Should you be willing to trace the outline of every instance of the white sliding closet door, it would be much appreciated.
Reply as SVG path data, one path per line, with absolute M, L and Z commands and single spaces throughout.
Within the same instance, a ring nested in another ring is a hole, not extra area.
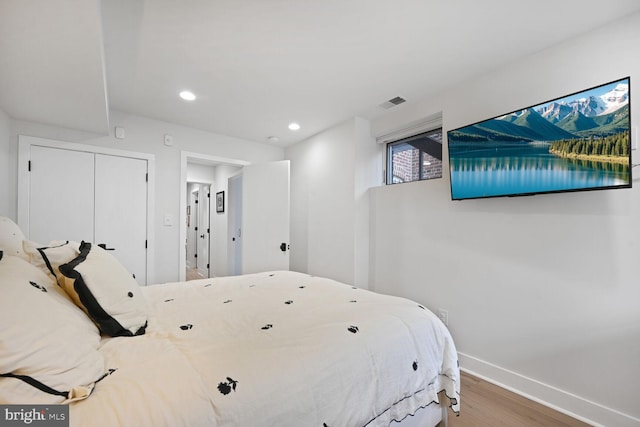
M 45 244 L 53 240 L 93 241 L 94 233 L 94 154 L 90 153 L 37 146 L 32 146 L 30 155 L 29 216 L 28 238 L 33 241 Z
M 19 191 L 19 205 L 26 207 L 26 225 L 23 230 L 29 239 L 45 245 L 53 240 L 87 241 L 96 244 L 103 244 L 108 249 L 113 249 L 112 253 L 142 285 L 147 284 L 147 253 L 148 184 L 147 179 L 148 161 L 144 159 L 79 150 L 36 145 L 28 145 L 29 170 L 26 177 L 27 201 L 26 206 L 21 200 L 26 196 Z
M 100 154 L 95 154 L 95 242 L 105 244 L 127 269 L 142 284 L 146 284 L 146 238 L 147 200 L 147 160 Z

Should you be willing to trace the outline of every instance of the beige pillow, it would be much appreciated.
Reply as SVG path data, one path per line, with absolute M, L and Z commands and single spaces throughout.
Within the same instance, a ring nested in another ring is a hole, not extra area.
M 22 243 L 25 237 L 23 233 L 19 227 L 10 219 L 6 217 L 0 216 L 0 250 L 9 255 L 16 256 L 26 259 L 28 259 L 23 250 Z
M 42 245 L 25 239 L 22 243 L 24 252 L 28 257 L 29 262 L 37 267 L 59 283 L 60 286 L 63 286 L 64 277 L 59 270 L 59 266 L 69 262 L 79 255 L 79 243 L 66 241 L 53 241 L 46 245 Z
M 64 288 L 76 304 L 84 310 L 94 321 L 102 332 L 110 336 L 131 336 L 144 334 L 147 324 L 147 305 L 138 284 L 131 274 L 123 267 L 115 257 L 100 247 L 83 241 L 79 247 L 80 255 L 70 262 L 59 267 L 60 272 L 64 275 Z
M 86 398 L 91 392 L 95 383 L 104 373 L 104 359 L 97 349 L 100 341 L 99 331 L 83 312 L 70 301 L 59 286 L 40 270 L 23 259 L 0 252 L 0 347 L 0 404 L 56 404 Z

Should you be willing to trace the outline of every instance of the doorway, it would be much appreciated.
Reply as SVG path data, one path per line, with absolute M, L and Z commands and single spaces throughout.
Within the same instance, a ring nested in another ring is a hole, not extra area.
M 250 163 L 245 161 L 230 159 L 183 151 L 181 155 L 180 212 L 180 253 L 179 280 L 185 282 L 187 274 L 196 265 L 195 258 L 191 254 L 196 252 L 196 242 L 195 226 L 188 227 L 194 222 L 192 195 L 188 183 L 209 184 L 209 218 L 210 242 L 208 255 L 210 276 L 229 276 L 227 260 L 227 225 L 228 209 L 216 210 L 214 201 L 217 193 L 223 192 L 226 204 L 229 196 L 228 185 L 228 177 L 234 175 L 245 165 Z M 199 205 L 202 198 L 201 189 L 198 193 Z M 197 259 L 201 259 L 200 252 Z
M 187 208 L 186 271 L 186 279 L 189 280 L 208 278 L 214 274 L 211 270 L 211 216 L 210 212 L 211 188 L 211 184 L 203 183 L 187 182 L 187 191 L 189 201 Z
M 211 269 L 214 276 L 227 276 L 239 270 L 243 273 L 272 270 L 289 270 L 289 160 L 252 164 L 245 161 L 220 158 L 196 153 L 181 152 L 180 237 L 180 281 L 185 281 L 187 254 L 187 207 L 190 195 L 187 190 L 187 182 L 203 182 L 190 176 L 189 166 L 206 166 L 214 169 L 214 176 L 210 190 L 211 197 L 223 201 L 221 206 L 216 206 L 215 212 L 211 212 Z M 230 204 L 237 190 L 231 191 L 233 185 L 229 178 L 238 174 L 242 172 L 242 184 L 240 204 L 241 215 L 229 214 L 233 208 Z M 241 242 L 234 249 L 227 244 L 234 238 L 234 228 L 238 229 Z M 239 228 L 230 226 L 229 222 L 235 220 L 241 223 Z

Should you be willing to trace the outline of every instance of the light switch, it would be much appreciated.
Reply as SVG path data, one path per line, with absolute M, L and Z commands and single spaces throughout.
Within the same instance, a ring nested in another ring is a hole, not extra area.
M 164 226 L 173 226 L 173 215 L 169 214 L 165 214 L 163 224 L 164 222 Z

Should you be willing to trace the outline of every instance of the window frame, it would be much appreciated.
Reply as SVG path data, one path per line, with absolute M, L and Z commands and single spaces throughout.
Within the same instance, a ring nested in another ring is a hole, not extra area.
M 397 139 L 386 142 L 385 169 L 385 185 L 401 184 L 410 182 L 425 181 L 433 179 L 438 179 L 442 178 L 442 170 L 440 176 L 423 178 L 424 166 L 424 155 L 426 154 L 439 160 L 442 169 L 443 166 L 442 151 L 442 139 L 443 129 L 441 124 L 427 130 L 421 130 L 413 134 Z M 428 151 L 420 147 L 411 145 L 418 150 L 419 159 L 418 164 L 418 179 L 414 179 L 406 181 L 394 182 L 394 173 L 392 147 L 409 143 L 409 141 L 419 139 L 419 137 L 424 137 L 431 141 L 440 145 L 439 153 L 441 158 Z M 428 137 L 435 133 L 440 133 L 440 141 Z

